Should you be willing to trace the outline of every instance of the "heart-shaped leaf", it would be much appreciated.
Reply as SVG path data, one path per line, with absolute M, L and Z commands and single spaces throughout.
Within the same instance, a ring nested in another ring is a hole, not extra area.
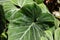
M 43 37 L 46 37 L 47 39 L 48 37 L 47 38 L 44 31 L 50 28 L 49 28 L 54 26 L 54 17 L 50 13 L 47 12 L 47 13 L 42 13 L 42 11 L 41 8 L 36 4 L 35 3 L 28 4 L 23 6 L 20 10 L 13 10 L 12 12 L 11 9 L 15 8 L 15 6 L 14 5 L 9 6 L 8 4 L 7 5 L 6 4 L 4 5 L 4 10 L 6 7 L 8 9 L 10 8 L 10 10 L 5 10 L 6 13 L 5 14 L 6 14 L 6 17 L 10 23 L 9 23 L 8 27 L 10 28 L 8 29 L 8 40 L 40 40 L 43 35 Z M 50 24 L 47 24 L 47 23 L 50 23 Z M 13 7 L 12 6 L 13 6 Z M 51 23 L 50 22 L 51 22 Z M 53 25 L 52 24 L 53 24 Z M 51 26 L 50 26 L 51 25 Z

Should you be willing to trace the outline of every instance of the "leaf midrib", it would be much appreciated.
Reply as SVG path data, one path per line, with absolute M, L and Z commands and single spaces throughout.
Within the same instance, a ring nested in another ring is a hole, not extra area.
M 23 34 L 19 39 L 19 40 L 23 40 L 22 39 L 30 29 L 35 23 L 33 22 L 29 27 Z

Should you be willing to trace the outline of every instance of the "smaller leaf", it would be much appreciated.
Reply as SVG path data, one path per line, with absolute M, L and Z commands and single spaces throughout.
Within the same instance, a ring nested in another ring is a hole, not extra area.
M 42 13 L 50 13 L 48 9 L 44 3 L 40 3 L 42 4 L 39 4 L 40 9 L 41 7 Z
M 60 40 L 60 28 L 58 28 L 57 30 L 56 28 L 55 35 L 55 40 Z
M 45 32 L 49 40 L 53 40 L 52 30 L 51 32 L 52 28 L 51 30 L 46 30 Z

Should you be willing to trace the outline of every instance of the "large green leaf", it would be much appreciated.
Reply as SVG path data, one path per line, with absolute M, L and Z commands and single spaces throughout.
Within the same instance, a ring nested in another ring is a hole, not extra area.
M 10 3 L 11 5 L 10 5 L 6 3 L 6 4 L 3 4 L 4 5 L 4 8 L 6 13 L 5 13 L 6 17 L 8 20 L 9 21 L 9 24 L 8 27 L 10 28 L 8 29 L 8 40 L 40 40 L 42 36 L 45 37 L 49 39 L 48 37 L 45 35 L 45 32 L 44 32 L 45 30 L 49 29 L 54 26 L 54 17 L 50 14 L 47 12 L 47 13 L 42 13 L 42 11 L 39 6 L 36 4 L 35 3 L 27 4 L 27 5 L 25 5 L 20 10 L 17 10 L 15 6 Z M 47 23 L 50 23 L 50 24 L 47 24 Z M 15 10 L 14 10 L 15 9 Z M 51 23 L 50 22 L 51 22 Z M 53 25 L 52 24 L 53 24 Z

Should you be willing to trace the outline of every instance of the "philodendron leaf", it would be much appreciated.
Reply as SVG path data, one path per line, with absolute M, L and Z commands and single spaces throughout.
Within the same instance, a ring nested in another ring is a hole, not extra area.
M 12 3 L 21 7 L 22 7 L 27 4 L 33 3 L 33 0 L 11 0 Z
M 60 28 L 57 28 L 55 32 L 55 40 L 60 40 Z
M 52 24 L 54 24 L 54 17 L 50 14 L 49 13 L 42 13 L 42 12 L 39 6 L 37 4 L 33 3 L 32 4 L 25 5 L 19 10 L 12 11 L 10 10 L 8 11 L 8 10 L 5 10 L 5 12 L 7 12 L 7 13 L 5 13 L 6 14 L 6 17 L 8 20 L 9 21 L 9 24 L 8 27 L 10 28 L 8 29 L 8 40 L 40 40 L 42 36 L 47 38 L 45 35 L 45 32 L 44 31 L 50 28 L 50 27 L 53 27 L 53 25 Z M 6 8 L 9 9 L 9 8 L 13 8 L 8 5 L 6 6 L 5 4 L 4 10 Z M 49 25 L 49 24 L 46 24 L 48 23 L 51 22 L 51 24 Z M 13 6 L 15 8 L 14 6 Z M 48 22 L 46 23 L 46 22 Z M 50 26 L 51 25 L 51 26 Z

